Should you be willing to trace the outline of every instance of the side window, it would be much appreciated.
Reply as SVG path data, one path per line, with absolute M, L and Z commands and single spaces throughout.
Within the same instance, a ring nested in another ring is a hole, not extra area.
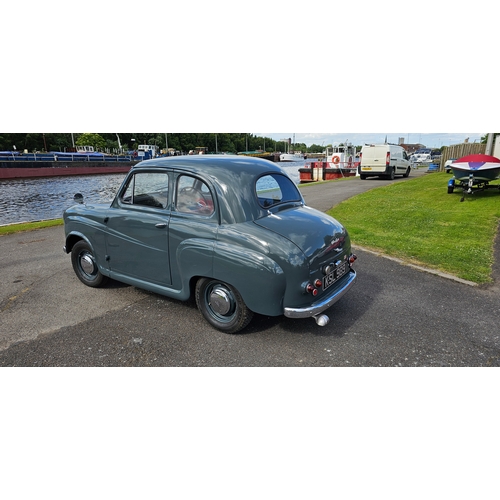
M 128 185 L 121 199 L 123 203 L 134 205 L 139 205 L 160 208 L 167 208 L 168 204 L 168 174 L 164 173 L 150 172 L 139 172 L 134 175 Z
M 211 215 L 214 211 L 214 204 L 212 195 L 208 186 L 205 182 L 198 178 L 187 175 L 182 175 L 178 177 L 176 190 L 175 205 L 176 211 L 183 213 L 197 214 L 206 216 Z
M 270 174 L 259 178 L 256 183 L 256 191 L 259 203 L 263 208 L 267 208 L 283 202 L 300 201 L 301 198 L 297 188 L 291 179 L 284 175 Z

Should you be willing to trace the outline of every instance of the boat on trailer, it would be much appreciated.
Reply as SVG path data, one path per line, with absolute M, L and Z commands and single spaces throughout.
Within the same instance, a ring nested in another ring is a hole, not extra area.
M 463 157 L 452 162 L 448 167 L 452 170 L 454 177 L 448 183 L 448 193 L 452 194 L 456 187 L 462 188 L 464 194 L 471 194 L 476 191 L 481 191 L 492 188 L 496 189 L 500 189 L 500 184 L 489 185 L 491 182 L 500 178 L 500 159 L 490 155 L 480 154 L 474 154 Z M 460 200 L 463 201 L 464 197 Z

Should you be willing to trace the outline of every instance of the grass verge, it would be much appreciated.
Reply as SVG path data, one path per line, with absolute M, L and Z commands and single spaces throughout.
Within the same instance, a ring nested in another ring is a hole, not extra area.
M 15 233 L 23 231 L 27 231 L 55 226 L 62 225 L 64 220 L 62 219 L 56 219 L 40 221 L 23 223 L 5 225 L 0 227 L 0 236 L 3 235 Z
M 464 202 L 460 202 L 462 190 L 457 188 L 453 194 L 447 194 L 447 183 L 451 176 L 445 173 L 433 173 L 422 177 L 378 188 L 356 196 L 337 205 L 328 213 L 342 222 L 348 230 L 354 244 L 378 251 L 414 263 L 436 269 L 479 284 L 491 282 L 491 271 L 494 258 L 493 251 L 494 242 L 500 219 L 500 193 L 497 189 L 466 195 Z

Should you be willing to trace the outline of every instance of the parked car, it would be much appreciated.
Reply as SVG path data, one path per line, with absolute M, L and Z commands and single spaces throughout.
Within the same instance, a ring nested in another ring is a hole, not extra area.
M 296 185 L 281 168 L 268 160 L 230 155 L 197 155 L 153 159 L 139 163 L 132 168 L 110 204 L 78 203 L 64 211 L 65 253 L 71 253 L 72 267 L 80 281 L 91 287 L 103 286 L 109 278 L 176 299 L 186 300 L 194 296 L 200 312 L 212 326 L 226 333 L 235 333 L 246 327 L 255 313 L 270 316 L 284 315 L 290 318 L 313 317 L 319 326 L 329 323 L 325 311 L 341 298 L 355 282 L 356 274 L 352 266 L 357 257 L 352 253 L 348 232 L 337 220 L 306 205 Z
M 452 169 L 451 168 L 451 164 L 457 159 L 453 158 L 451 159 L 450 159 L 445 162 L 445 166 L 444 166 L 446 173 L 451 173 Z
M 423 149 L 419 149 L 413 153 L 410 157 L 410 162 L 414 165 L 420 165 L 424 163 L 427 164 L 432 162 L 432 150 L 429 148 L 421 148 Z

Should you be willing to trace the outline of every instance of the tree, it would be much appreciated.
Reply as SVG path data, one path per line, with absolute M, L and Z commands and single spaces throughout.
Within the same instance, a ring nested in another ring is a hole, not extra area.
M 94 133 L 84 133 L 79 136 L 76 141 L 76 146 L 92 146 L 96 152 L 97 151 L 103 150 L 106 146 L 106 142 L 103 137 L 98 134 Z
M 312 144 L 308 149 L 309 152 L 312 153 L 322 153 L 325 149 L 325 147 L 321 145 Z

